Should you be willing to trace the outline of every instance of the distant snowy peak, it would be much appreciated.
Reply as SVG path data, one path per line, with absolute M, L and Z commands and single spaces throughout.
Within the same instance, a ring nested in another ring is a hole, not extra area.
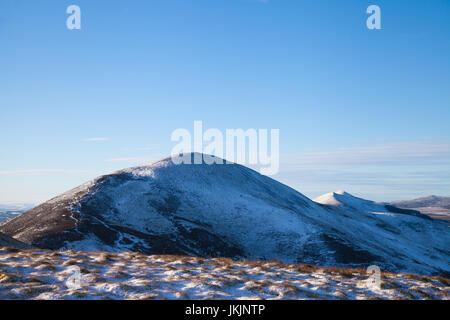
M 429 219 L 429 217 L 416 210 L 412 210 L 398 207 L 392 204 L 375 202 L 354 196 L 349 193 L 342 190 L 339 191 L 328 193 L 314 199 L 315 202 L 324 205 L 334 207 L 340 210 L 351 211 L 361 213 L 385 215 L 390 215 L 394 216 L 399 214 L 402 215 L 407 215 L 419 217 L 425 219 Z
M 356 197 L 345 191 L 339 190 L 340 191 L 332 192 L 328 193 L 314 199 L 315 202 L 326 205 L 337 206 L 349 206 L 359 208 L 362 206 L 373 205 L 377 204 L 375 202 Z

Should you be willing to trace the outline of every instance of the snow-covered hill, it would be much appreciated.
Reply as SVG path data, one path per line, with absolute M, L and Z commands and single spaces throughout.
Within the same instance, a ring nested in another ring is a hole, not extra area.
M 183 254 L 199 256 L 220 256 L 236 258 L 266 259 L 329 266 L 355 266 L 375 264 L 386 270 L 430 274 L 449 275 L 450 236 L 447 224 L 398 210 L 343 194 L 348 199 L 344 201 L 336 196 L 323 204 L 314 202 L 291 188 L 241 165 L 174 164 L 169 157 L 151 165 L 126 169 L 98 178 L 53 199 L 0 226 L 0 231 L 41 248 L 110 251 L 130 250 L 150 254 Z

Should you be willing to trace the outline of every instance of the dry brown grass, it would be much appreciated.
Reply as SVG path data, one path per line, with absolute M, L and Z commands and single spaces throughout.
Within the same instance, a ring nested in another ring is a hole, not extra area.
M 447 287 L 450 286 L 450 279 L 442 277 L 443 276 L 429 276 L 421 275 L 409 274 L 405 274 L 405 278 L 406 277 L 410 279 L 417 280 L 423 282 L 429 282 L 434 283 L 432 282 L 436 281 Z

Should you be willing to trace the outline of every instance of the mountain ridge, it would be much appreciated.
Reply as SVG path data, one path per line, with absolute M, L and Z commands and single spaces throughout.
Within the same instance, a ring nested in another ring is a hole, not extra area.
M 440 221 L 431 221 L 415 216 L 391 211 L 383 207 L 383 211 L 370 209 L 370 205 L 379 206 L 372 201 L 359 199 L 369 207 L 359 208 L 345 205 L 341 207 L 314 202 L 290 187 L 238 164 L 174 164 L 169 157 L 149 165 L 130 168 L 99 177 L 46 202 L 1 226 L 0 231 L 19 240 L 46 249 L 67 249 L 97 251 L 135 251 L 147 254 L 180 254 L 210 257 L 219 256 L 234 258 L 274 259 L 287 262 L 306 263 L 328 266 L 357 266 L 375 264 L 382 266 L 386 270 L 446 275 L 450 272 L 448 258 L 450 254 L 446 245 L 450 241 L 447 226 Z
M 432 196 L 422 197 L 410 200 L 393 201 L 390 204 L 397 207 L 407 209 L 411 209 L 419 211 L 423 214 L 425 214 L 435 219 L 450 220 L 450 197 L 445 197 L 441 196 L 431 195 Z

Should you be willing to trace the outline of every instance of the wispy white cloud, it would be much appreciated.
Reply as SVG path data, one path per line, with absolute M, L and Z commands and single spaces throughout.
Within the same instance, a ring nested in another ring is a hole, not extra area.
M 407 143 L 389 143 L 371 146 L 347 148 L 341 148 L 337 150 L 308 153 L 281 155 L 281 161 L 288 166 L 293 166 L 297 165 L 302 166 L 343 166 L 366 165 L 399 165 L 403 166 L 408 165 L 428 165 L 445 162 L 450 163 L 450 142 L 411 142 Z
M 55 169 L 35 169 L 31 170 L 14 170 L 0 171 L 0 175 L 39 175 L 58 174 L 78 174 L 87 173 L 90 171 L 82 170 L 75 170 Z
M 137 149 L 135 150 L 142 151 L 148 151 L 157 149 L 160 146 L 157 144 L 152 144 L 154 145 L 149 145 L 142 147 L 135 148 Z
M 297 154 L 282 155 L 280 161 L 280 172 L 274 178 L 295 188 L 301 192 L 313 198 L 327 192 L 343 189 L 351 193 L 373 200 L 383 201 L 415 198 L 432 194 L 447 195 L 450 189 L 450 142 L 410 142 L 408 143 L 389 143 L 370 146 L 347 148 L 342 148 L 335 150 Z
M 104 160 L 107 162 L 132 162 L 141 161 L 142 159 L 143 158 L 131 157 L 123 157 L 121 158 L 109 158 Z
M 104 160 L 107 162 L 117 162 L 137 164 L 145 164 L 152 163 L 160 159 L 161 158 L 151 157 L 153 158 L 143 157 L 120 157 L 118 158 L 109 158 Z
M 87 138 L 83 140 L 87 142 L 100 141 L 108 141 L 111 139 L 107 137 L 90 137 L 92 138 Z

